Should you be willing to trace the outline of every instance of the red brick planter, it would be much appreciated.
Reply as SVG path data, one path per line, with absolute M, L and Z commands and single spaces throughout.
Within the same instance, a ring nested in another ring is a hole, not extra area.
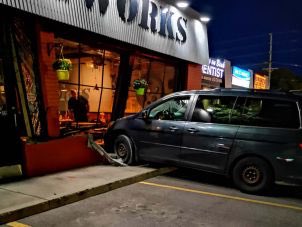
M 104 158 L 100 156 L 97 152 L 87 147 L 87 137 L 84 135 L 78 135 L 59 139 L 51 140 L 51 141 L 33 144 L 26 143 L 23 150 L 24 154 L 24 171 L 25 175 L 29 177 L 42 175 L 61 171 L 95 164 L 105 162 Z

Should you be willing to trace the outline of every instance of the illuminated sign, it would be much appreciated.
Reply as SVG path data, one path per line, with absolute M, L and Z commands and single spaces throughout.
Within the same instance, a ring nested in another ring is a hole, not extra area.
M 225 62 L 224 60 L 216 59 L 209 59 L 209 64 L 207 65 L 202 65 L 202 71 L 203 75 L 202 79 L 205 80 L 209 81 L 214 82 L 222 83 L 222 79 L 224 75 L 225 67 Z
M 232 84 L 238 86 L 242 87 L 249 88 L 251 77 L 251 72 L 246 70 L 244 70 L 238 67 L 234 66 L 233 68 L 232 77 Z
M 267 81 L 267 77 L 257 74 L 255 74 L 254 85 L 254 89 L 266 89 Z
M 207 64 L 209 57 L 207 31 L 207 26 L 196 17 L 196 13 L 190 10 L 181 10 L 174 6 L 174 1 L 158 0 L 17 0 L 0 0 L 0 5 L 7 5 L 30 13 L 79 28 L 83 30 L 88 31 L 131 45 L 139 46 L 154 51 L 199 64 Z

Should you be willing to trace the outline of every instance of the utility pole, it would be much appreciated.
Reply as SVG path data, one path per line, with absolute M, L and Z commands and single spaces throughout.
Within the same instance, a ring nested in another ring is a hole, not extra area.
M 270 89 L 271 74 L 272 72 L 272 50 L 273 34 L 271 33 L 269 33 L 269 40 L 270 38 L 269 46 L 270 46 L 269 51 L 269 55 L 268 70 L 268 89 Z

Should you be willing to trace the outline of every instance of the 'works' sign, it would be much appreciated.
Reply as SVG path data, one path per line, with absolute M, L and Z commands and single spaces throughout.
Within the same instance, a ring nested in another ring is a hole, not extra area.
M 128 3 L 127 0 L 116 0 L 118 14 L 122 21 L 126 23 L 132 23 L 138 15 L 140 10 L 141 16 L 139 26 L 144 29 L 148 30 L 150 29 L 152 33 L 157 33 L 163 37 L 167 37 L 178 42 L 185 43 L 187 39 L 186 29 L 187 23 L 187 19 L 183 17 L 173 18 L 175 14 L 172 12 L 161 6 L 156 5 L 155 3 L 149 0 L 131 0 Z M 89 0 L 85 0 L 87 9 L 92 9 L 96 1 L 98 1 L 100 15 L 106 14 L 109 4 L 109 0 Z M 176 27 L 178 29 L 175 33 L 172 27 Z M 176 23 L 176 26 L 172 26 L 172 23 Z M 126 6 L 130 7 L 126 10 Z M 126 19 L 126 14 L 128 15 Z

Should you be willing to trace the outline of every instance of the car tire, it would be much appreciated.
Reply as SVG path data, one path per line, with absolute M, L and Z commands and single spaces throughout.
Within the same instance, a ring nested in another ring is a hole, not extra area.
M 268 163 L 264 160 L 256 157 L 248 157 L 238 161 L 235 165 L 232 172 L 232 178 L 235 185 L 242 191 L 248 193 L 259 193 L 264 192 L 270 189 L 273 184 L 273 172 L 271 168 Z
M 124 163 L 129 165 L 134 164 L 134 151 L 133 146 L 131 140 L 128 136 L 124 135 L 120 135 L 115 138 L 113 146 L 113 150 L 116 156 L 122 160 L 123 162 Z

